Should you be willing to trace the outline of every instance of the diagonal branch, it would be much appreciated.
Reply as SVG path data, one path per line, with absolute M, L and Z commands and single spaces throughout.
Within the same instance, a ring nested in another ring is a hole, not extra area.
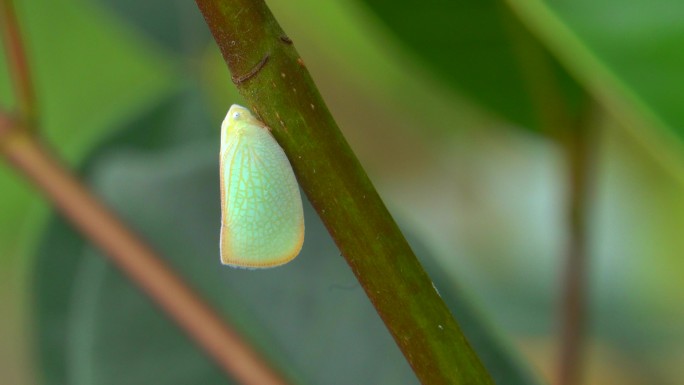
M 287 385 L 284 378 L 267 364 L 239 335 L 226 324 L 214 310 L 192 291 L 153 250 L 132 232 L 86 189 L 69 170 L 62 166 L 36 138 L 0 111 L 0 151 L 11 165 L 35 184 L 55 206 L 83 234 L 104 251 L 117 266 L 148 295 L 212 357 L 228 376 L 237 379 L 241 384 L 258 385 Z
M 4 47 L 17 107 L 16 114 L 12 117 L 0 110 L 0 155 L 4 155 L 10 164 L 32 181 L 79 230 L 99 247 L 173 319 L 221 367 L 226 374 L 244 384 L 258 385 L 262 384 L 281 385 L 287 384 L 286 380 L 272 368 L 198 296 L 150 248 L 121 222 L 88 191 L 71 172 L 60 164 L 33 134 L 38 116 L 29 66 L 13 0 L 0 0 L 0 37 Z
M 235 84 L 251 109 L 268 125 L 288 156 L 300 183 L 340 250 L 419 379 L 425 384 L 492 384 L 492 380 L 469 345 L 456 322 L 443 302 L 337 126 L 291 41 L 282 30 L 262 0 L 196 0 L 232 74 L 234 79 L 245 79 Z M 253 68 L 267 54 L 269 59 L 252 75 Z

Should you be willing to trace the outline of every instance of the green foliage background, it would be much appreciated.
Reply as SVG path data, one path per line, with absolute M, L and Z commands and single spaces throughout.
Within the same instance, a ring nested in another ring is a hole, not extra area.
M 556 102 L 534 96 L 536 70 L 528 52 L 538 52 L 559 82 L 557 98 L 573 112 L 585 89 L 596 106 L 590 123 L 597 142 L 596 187 L 591 217 L 592 263 L 589 384 L 679 384 L 684 376 L 679 364 L 684 356 L 681 269 L 684 218 L 682 137 L 684 88 L 684 6 L 678 1 L 480 1 L 436 2 L 356 1 L 273 0 L 267 2 L 297 47 L 349 141 L 416 248 L 441 293 L 500 384 L 541 384 L 552 369 L 556 326 L 555 316 L 564 234 L 564 167 L 562 154 L 539 119 Z M 56 3 L 28 0 L 17 3 L 34 71 L 43 136 L 132 226 L 144 234 L 216 306 L 281 367 L 302 383 L 339 383 L 408 384 L 417 382 L 312 210 L 308 209 L 305 250 L 295 262 L 279 269 L 256 273 L 221 268 L 217 256 L 218 190 L 217 173 L 218 126 L 229 104 L 241 102 L 194 3 L 185 1 L 71 1 Z M 115 270 L 50 210 L 30 186 L 5 166 L 0 171 L 0 332 L 0 383 L 224 383 L 217 370 Z M 12 105 L 4 61 L 0 59 L 0 103 Z

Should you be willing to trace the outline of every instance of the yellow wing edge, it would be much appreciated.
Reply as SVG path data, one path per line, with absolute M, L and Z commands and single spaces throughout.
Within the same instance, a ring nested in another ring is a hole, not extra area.
M 299 238 L 292 251 L 286 254 L 281 258 L 265 261 L 258 262 L 252 261 L 246 261 L 239 258 L 231 258 L 229 253 L 225 250 L 223 239 L 220 242 L 220 253 L 221 263 L 231 267 L 251 269 L 264 268 L 270 268 L 283 265 L 295 259 L 299 254 L 303 246 L 304 238 L 304 234 L 305 234 L 303 221 L 300 227 Z M 223 238 L 223 228 L 221 230 L 221 237 Z

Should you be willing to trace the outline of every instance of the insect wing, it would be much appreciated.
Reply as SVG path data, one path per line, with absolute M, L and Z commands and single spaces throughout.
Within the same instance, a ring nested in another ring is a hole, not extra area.
M 221 158 L 222 209 L 221 248 L 221 263 L 237 267 L 254 268 L 274 267 L 285 263 L 296 257 L 302 246 L 304 234 L 304 225 L 301 198 L 296 180 L 290 164 L 282 149 L 268 131 L 260 126 L 242 122 L 225 134 Z

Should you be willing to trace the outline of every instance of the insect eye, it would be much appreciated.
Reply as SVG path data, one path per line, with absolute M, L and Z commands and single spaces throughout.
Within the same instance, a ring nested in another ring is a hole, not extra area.
M 238 112 L 234 112 L 232 117 L 234 118 L 232 119 L 237 119 L 242 115 Z

